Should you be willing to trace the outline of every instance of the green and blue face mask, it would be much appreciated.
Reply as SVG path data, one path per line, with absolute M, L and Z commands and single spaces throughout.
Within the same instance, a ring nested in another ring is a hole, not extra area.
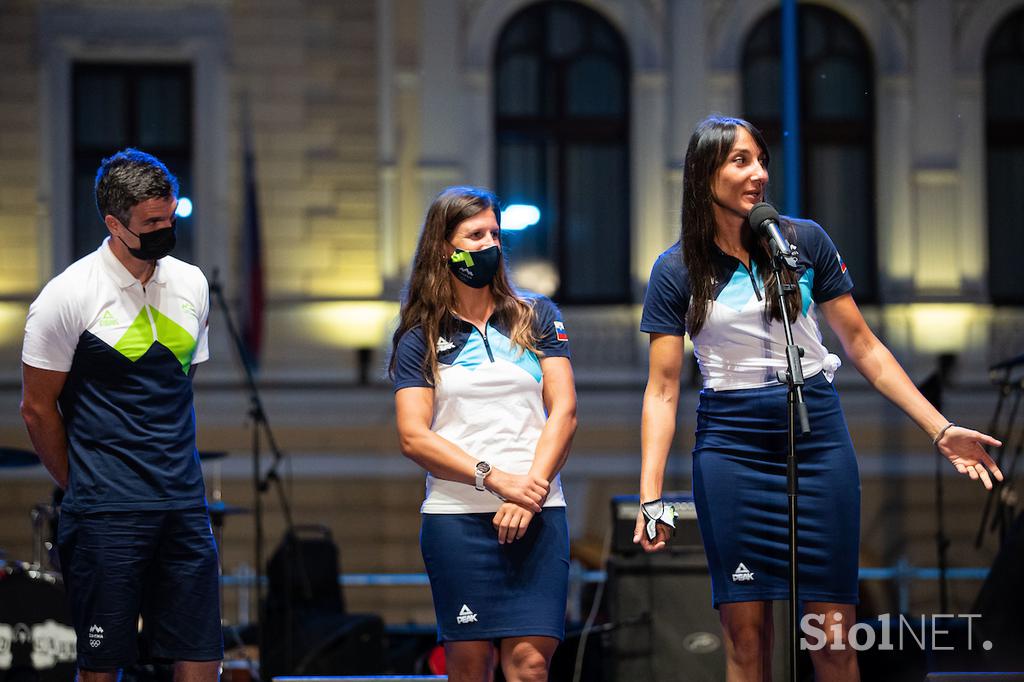
M 456 248 L 454 252 L 448 260 L 448 266 L 454 276 L 460 281 L 473 288 L 484 288 L 492 282 L 500 264 L 501 254 L 500 247 L 496 245 L 476 251 L 467 251 Z

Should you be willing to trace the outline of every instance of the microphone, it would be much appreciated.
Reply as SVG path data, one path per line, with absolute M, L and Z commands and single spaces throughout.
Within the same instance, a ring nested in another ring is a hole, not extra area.
M 788 243 L 787 239 L 782 234 L 778 224 L 779 216 L 778 211 L 772 206 L 764 201 L 755 205 L 751 210 L 748 216 L 748 224 L 758 237 L 767 238 L 773 257 L 780 259 L 791 269 L 796 269 L 798 261 L 796 248 Z

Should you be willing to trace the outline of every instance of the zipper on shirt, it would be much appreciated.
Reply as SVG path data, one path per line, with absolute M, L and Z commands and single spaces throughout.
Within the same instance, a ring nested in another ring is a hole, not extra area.
M 740 266 L 744 268 L 748 274 L 753 288 L 758 301 L 762 301 L 762 297 L 758 288 L 756 280 L 754 276 L 751 268 L 747 268 L 747 266 L 740 262 Z
M 148 300 L 145 287 L 143 287 L 144 297 L 144 306 L 150 324 L 154 342 L 158 341 L 157 329 Z
M 495 362 L 493 354 L 491 348 L 489 344 L 488 338 L 485 326 L 485 331 L 481 331 L 478 327 L 477 329 L 473 324 L 474 329 L 480 333 L 490 362 L 494 363 Z

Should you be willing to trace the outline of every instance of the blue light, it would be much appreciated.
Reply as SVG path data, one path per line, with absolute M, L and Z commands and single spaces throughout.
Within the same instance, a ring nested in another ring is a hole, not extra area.
M 179 198 L 177 207 L 175 213 L 176 216 L 182 218 L 187 218 L 192 214 L 193 208 L 192 202 L 187 196 Z
M 510 204 L 502 211 L 501 218 L 501 226 L 502 230 L 507 230 L 516 231 L 524 229 L 539 222 L 540 218 L 540 211 L 538 207 L 532 205 L 522 204 Z

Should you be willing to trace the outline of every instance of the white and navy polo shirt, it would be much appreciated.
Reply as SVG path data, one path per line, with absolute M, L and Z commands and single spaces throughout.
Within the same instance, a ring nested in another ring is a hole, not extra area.
M 62 508 L 74 512 L 175 509 L 205 506 L 205 490 L 195 442 L 195 425 L 190 367 L 208 359 L 207 325 L 209 302 L 208 282 L 198 268 L 168 256 L 158 260 L 154 274 L 145 287 L 120 263 L 108 245 L 109 238 L 94 252 L 80 259 L 48 283 L 31 306 L 27 318 L 22 360 L 28 366 L 68 373 L 59 401 L 68 440 L 70 480 Z
M 705 387 L 714 390 L 753 388 L 779 384 L 775 373 L 786 368 L 784 328 L 779 320 L 765 321 L 764 278 L 773 277 L 773 273 L 759 273 L 753 261 L 750 270 L 737 259 L 716 249 L 712 256 L 716 269 L 714 300 L 703 328 L 692 340 Z M 813 221 L 782 217 L 783 227 L 792 234 L 800 255 L 797 271 L 802 302 L 801 314 L 792 323 L 794 342 L 806 351 L 801 363 L 804 374 L 809 377 L 821 371 L 829 354 L 822 342 L 814 311 L 816 305 L 852 291 L 853 284 L 843 260 L 825 231 Z M 677 242 L 659 257 L 653 267 L 644 302 L 640 331 L 683 336 L 686 331 L 686 316 L 691 297 L 688 274 L 683 259 L 681 244 Z
M 439 377 L 434 390 L 432 431 L 494 467 L 518 475 L 526 474 L 531 466 L 539 438 L 547 418 L 542 395 L 542 372 L 538 355 L 528 350 L 521 350 L 510 341 L 510 332 L 499 323 L 488 321 L 483 331 L 457 317 L 453 322 L 454 334 L 430 340 L 438 351 Z M 421 508 L 422 513 L 479 513 L 496 511 L 502 502 L 489 492 L 476 490 L 474 486 L 437 478 L 427 473 L 426 498 Z M 534 311 L 533 331 L 537 347 L 544 357 L 570 357 L 568 338 L 559 309 L 546 297 L 528 295 Z M 394 378 L 394 391 L 410 387 L 432 387 L 423 374 L 427 344 L 420 327 L 405 332 L 397 345 Z M 556 475 L 544 507 L 565 506 L 560 480 Z

